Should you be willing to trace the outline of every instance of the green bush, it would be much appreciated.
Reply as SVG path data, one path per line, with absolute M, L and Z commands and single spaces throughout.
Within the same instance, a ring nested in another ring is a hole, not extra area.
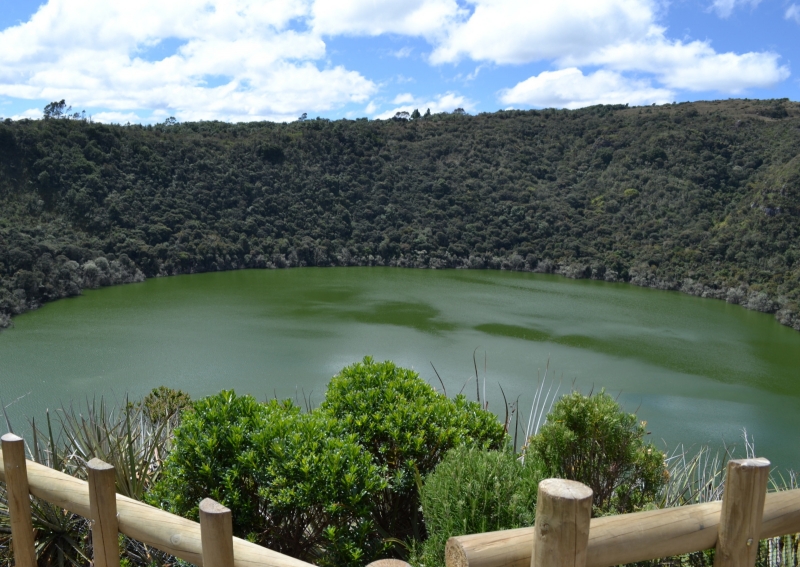
M 461 445 L 469 444 L 491 449 L 502 449 L 507 443 L 507 434 L 495 415 L 480 408 L 479 404 L 467 401 L 462 395 L 452 400 L 437 392 L 414 371 L 398 367 L 390 361 L 378 363 L 368 356 L 361 362 L 347 367 L 331 379 L 324 401 L 319 409 L 339 421 L 348 432 L 356 436 L 385 474 L 387 488 L 377 497 L 375 514 L 376 522 L 384 535 L 400 539 L 422 536 L 422 528 L 418 515 L 419 507 L 418 485 L 421 477 L 432 471 L 448 450 Z
M 665 464 L 665 455 L 652 444 L 644 441 L 646 430 L 633 414 L 623 412 L 612 397 L 603 391 L 590 397 L 574 392 L 562 397 L 555 405 L 539 433 L 530 439 L 527 454 L 543 463 L 547 476 L 580 481 L 593 489 L 594 514 L 631 512 L 653 502 L 668 476 Z
M 423 513 L 428 533 L 428 539 L 416 548 L 411 563 L 429 567 L 443 566 L 445 545 L 448 538 L 452 536 L 530 526 L 534 523 L 538 483 L 543 478 L 541 469 L 536 462 L 530 459 L 524 464 L 510 451 L 487 451 L 469 447 L 460 447 L 450 451 L 430 475 L 426 477 L 420 493 Z
M 150 495 L 151 502 L 179 515 L 197 518 L 199 501 L 209 496 L 232 509 L 235 534 L 280 552 L 322 565 L 363 565 L 379 555 L 385 547 L 372 522 L 373 503 L 385 486 L 381 473 L 353 436 L 342 431 L 337 422 L 322 412 L 304 414 L 289 401 L 260 403 L 250 396 L 237 396 L 230 390 L 195 402 L 192 411 L 184 413 L 182 424 L 176 429 L 173 450 L 165 463 L 161 479 Z

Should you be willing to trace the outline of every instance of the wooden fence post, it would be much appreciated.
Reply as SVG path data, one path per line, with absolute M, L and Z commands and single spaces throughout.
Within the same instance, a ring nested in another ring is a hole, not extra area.
M 539 482 L 534 531 L 533 549 L 531 567 L 585 567 L 587 556 L 586 552 L 588 544 L 592 505 L 592 490 L 584 484 L 574 481 L 559 479 L 547 479 Z
M 214 500 L 207 498 L 199 504 L 202 557 L 203 567 L 232 567 L 234 563 L 233 548 L 232 521 L 231 511 Z
M 756 561 L 770 466 L 770 462 L 763 458 L 732 460 L 728 463 L 714 564 L 714 567 L 754 567 Z
M 2 451 L 12 536 L 12 545 L 16 567 L 36 567 L 37 563 L 34 544 L 29 487 L 23 439 L 11 433 L 2 436 Z
M 92 530 L 92 542 L 94 561 L 94 567 L 119 567 L 120 563 L 119 539 L 119 530 L 117 514 L 115 480 L 115 470 L 113 466 L 93 457 L 87 464 L 91 517 L 93 521 Z

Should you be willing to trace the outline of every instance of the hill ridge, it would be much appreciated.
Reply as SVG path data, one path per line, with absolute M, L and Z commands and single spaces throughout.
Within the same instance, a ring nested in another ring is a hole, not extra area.
M 476 115 L 440 114 L 414 120 L 307 120 L 287 124 L 206 122 L 153 125 L 103 125 L 80 120 L 3 121 L 0 126 L 0 323 L 8 325 L 11 316 L 89 287 L 139 281 L 147 277 L 216 270 L 317 265 L 382 265 L 436 268 L 490 268 L 526 270 L 631 283 L 716 298 L 774 314 L 783 323 L 800 331 L 800 103 L 743 99 L 645 107 L 599 106 L 576 110 L 501 111 Z

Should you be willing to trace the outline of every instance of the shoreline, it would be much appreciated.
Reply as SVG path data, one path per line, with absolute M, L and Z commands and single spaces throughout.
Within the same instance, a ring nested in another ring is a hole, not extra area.
M 162 268 L 153 278 L 248 269 L 282 269 L 312 267 L 383 267 L 419 269 L 464 269 L 510 271 L 553 274 L 572 279 L 583 279 L 627 284 L 664 291 L 674 291 L 706 299 L 722 300 L 750 310 L 772 315 L 779 323 L 800 332 L 800 313 L 794 312 L 778 299 L 744 284 L 737 287 L 715 287 L 687 277 L 681 282 L 660 279 L 650 274 L 640 274 L 634 269 L 629 269 L 630 279 L 625 279 L 613 270 L 593 268 L 587 264 L 561 264 L 547 260 L 526 260 L 517 255 L 503 258 L 487 255 L 464 258 L 425 258 L 426 254 L 417 254 L 415 258 L 402 255 L 387 262 L 380 256 L 357 257 L 349 253 L 337 256 L 338 262 L 313 266 L 298 261 L 291 255 L 276 254 L 269 260 L 260 255 L 240 265 L 234 258 L 230 265 L 214 270 L 173 270 L 168 272 Z M 141 270 L 132 263 L 121 262 L 100 256 L 79 266 L 76 262 L 70 262 L 82 278 L 83 285 L 78 284 L 66 293 L 49 300 L 25 302 L 24 309 L 17 312 L 0 312 L 0 330 L 13 327 L 16 317 L 59 299 L 81 295 L 84 289 L 91 289 L 143 282 L 148 279 Z

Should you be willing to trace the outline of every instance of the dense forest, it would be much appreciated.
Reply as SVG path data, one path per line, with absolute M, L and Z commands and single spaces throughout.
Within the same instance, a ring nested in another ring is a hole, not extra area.
M 380 121 L 308 119 L 285 124 L 204 122 L 122 126 L 93 123 L 79 116 L 0 122 L 0 327 L 10 324 L 10 317 L 54 299 L 79 294 L 83 288 L 137 281 L 154 276 L 243 268 L 368 265 L 437 268 L 485 268 L 552 272 L 574 277 L 620 281 L 721 299 L 775 315 L 782 323 L 800 329 L 800 104 L 784 100 L 731 100 L 645 107 L 599 106 L 578 110 L 504 111 L 473 116 L 456 112 Z

